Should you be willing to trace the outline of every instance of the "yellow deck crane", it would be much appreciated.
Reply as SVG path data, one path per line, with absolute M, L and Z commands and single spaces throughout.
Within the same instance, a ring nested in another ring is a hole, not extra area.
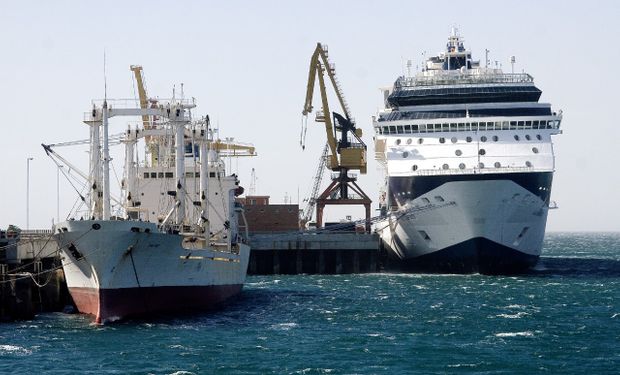
M 309 202 L 316 202 L 316 217 L 317 227 L 321 227 L 323 212 L 325 205 L 364 205 L 366 213 L 366 230 L 370 232 L 370 208 L 371 200 L 356 183 L 356 176 L 349 174 L 349 170 L 359 170 L 361 174 L 366 174 L 367 168 L 367 147 L 361 138 L 362 130 L 356 127 L 336 76 L 334 65 L 329 62 L 327 46 L 318 43 L 311 58 L 308 79 L 305 103 L 302 115 L 306 118 L 313 109 L 312 103 L 314 94 L 315 81 L 318 81 L 321 98 L 322 109 L 316 113 L 316 122 L 325 123 L 328 151 L 327 167 L 336 173 L 332 175 L 332 181 L 319 197 L 310 197 Z M 344 115 L 330 111 L 324 75 L 326 72 L 328 76 Z M 305 129 L 302 129 L 302 147 L 305 147 L 304 141 Z M 352 190 L 355 194 L 350 194 L 348 190 Z

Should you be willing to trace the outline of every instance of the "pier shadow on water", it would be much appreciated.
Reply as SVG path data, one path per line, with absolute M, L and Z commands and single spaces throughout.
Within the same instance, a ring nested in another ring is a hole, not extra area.
M 551 276 L 574 277 L 582 278 L 586 277 L 607 278 L 620 278 L 620 260 L 601 258 L 594 258 L 572 257 L 568 258 L 556 257 L 541 257 L 536 265 L 530 270 L 524 273 L 524 275 L 535 276 Z

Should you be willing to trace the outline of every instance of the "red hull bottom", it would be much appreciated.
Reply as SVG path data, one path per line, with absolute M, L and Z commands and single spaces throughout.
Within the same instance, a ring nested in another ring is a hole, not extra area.
M 95 316 L 98 324 L 132 317 L 144 316 L 155 313 L 176 311 L 207 310 L 215 308 L 223 302 L 239 293 L 242 288 L 242 284 L 237 285 L 187 286 L 108 289 L 80 288 L 68 288 L 79 312 Z

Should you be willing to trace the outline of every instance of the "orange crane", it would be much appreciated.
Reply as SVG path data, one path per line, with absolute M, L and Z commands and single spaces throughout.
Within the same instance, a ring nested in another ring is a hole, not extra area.
M 317 197 L 310 197 L 308 202 L 316 202 L 317 220 L 317 227 L 321 227 L 324 207 L 328 205 L 365 205 L 367 223 L 366 230 L 370 232 L 370 208 L 371 200 L 356 183 L 357 177 L 349 173 L 350 170 L 359 170 L 361 174 L 366 174 L 367 168 L 367 146 L 362 140 L 362 130 L 356 127 L 336 76 L 334 65 L 329 62 L 327 46 L 318 43 L 311 58 L 308 79 L 305 102 L 302 114 L 305 118 L 313 109 L 312 101 L 313 101 L 315 82 L 318 81 L 321 99 L 322 109 L 316 113 L 315 121 L 324 123 L 329 151 L 327 166 L 336 173 L 332 177 L 332 181 L 326 190 Z M 327 73 L 341 109 L 344 115 L 330 111 L 324 74 Z M 302 147 L 305 147 L 305 135 L 306 129 L 302 127 Z M 349 194 L 351 189 L 355 194 Z

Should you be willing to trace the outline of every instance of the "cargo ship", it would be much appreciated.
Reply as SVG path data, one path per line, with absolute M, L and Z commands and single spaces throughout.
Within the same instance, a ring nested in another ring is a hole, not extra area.
M 89 191 L 83 199 L 84 208 L 76 211 L 72 219 L 55 224 L 54 238 L 59 247 L 68 288 L 79 312 L 94 316 L 96 322 L 101 323 L 168 312 L 216 309 L 241 292 L 246 276 L 250 249 L 239 229 L 238 219 L 243 209 L 234 199 L 242 190 L 236 175 L 228 174 L 220 154 L 222 142 L 215 138 L 207 117 L 197 120 L 192 117 L 195 101 L 182 98 L 162 99 L 147 99 L 142 83 L 142 71 L 133 67 L 140 91 L 140 100 L 94 100 L 91 109 L 84 116 L 84 123 L 89 127 L 89 173 L 84 175 Z M 125 147 L 124 174 L 119 188 L 120 196 L 113 196 L 110 189 L 111 143 L 120 143 Z M 109 136 L 109 118 L 127 116 L 141 119 L 136 126 L 129 126 L 124 133 Z M 57 153 L 55 145 L 42 145 L 50 158 L 71 167 L 68 161 Z
M 432 272 L 481 273 L 509 273 L 523 271 L 535 264 L 540 256 L 549 209 L 555 207 L 550 198 L 555 162 L 553 137 L 560 134 L 561 111 L 555 112 L 548 103 L 538 102 L 542 92 L 534 83 L 533 77 L 526 73 L 506 73 L 500 68 L 473 60 L 457 30 L 453 30 L 444 52 L 427 59 L 421 73 L 398 77 L 391 90 L 385 91 L 385 108 L 374 119 L 376 157 L 385 172 L 380 205 L 385 218 L 376 227 L 390 256 L 401 261 L 406 268 Z

